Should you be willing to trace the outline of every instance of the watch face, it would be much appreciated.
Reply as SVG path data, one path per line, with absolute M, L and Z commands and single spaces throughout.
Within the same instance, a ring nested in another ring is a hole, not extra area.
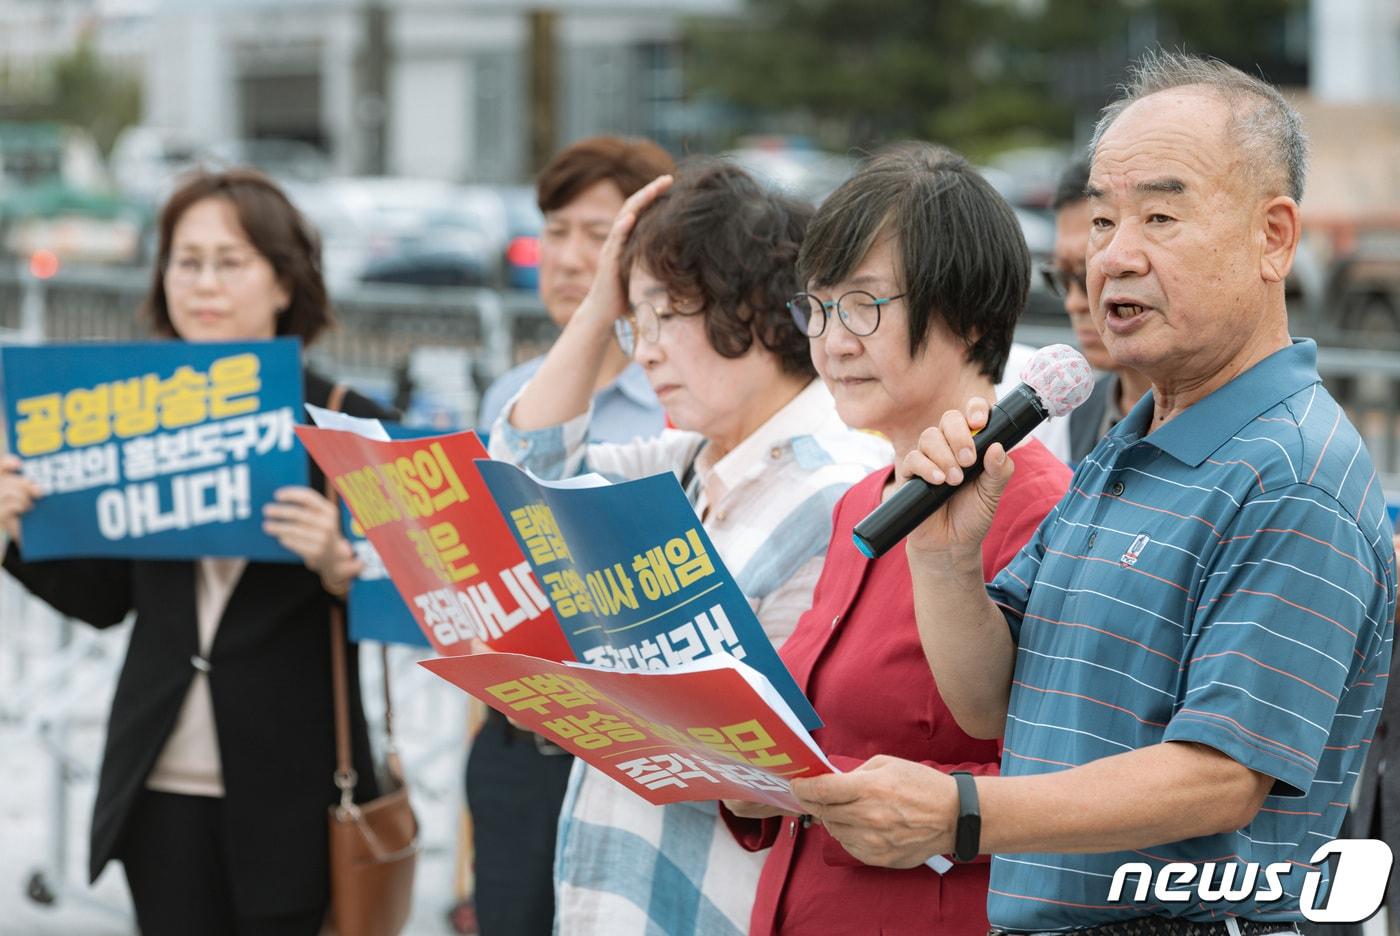
M 956 850 L 954 856 L 958 861 L 965 862 L 973 861 L 979 853 L 980 829 L 980 816 L 974 814 L 960 816 L 956 832 Z
M 980 839 L 980 811 L 975 781 L 970 774 L 960 772 L 953 775 L 957 784 L 959 804 L 959 816 L 955 832 L 955 847 L 954 858 L 965 863 L 974 860 L 979 853 Z

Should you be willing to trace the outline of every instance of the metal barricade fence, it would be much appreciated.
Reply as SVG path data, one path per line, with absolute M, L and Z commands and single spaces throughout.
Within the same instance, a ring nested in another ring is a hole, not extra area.
M 415 349 L 426 346 L 453 348 L 467 353 L 472 364 L 472 377 L 480 389 L 519 360 L 545 349 L 558 331 L 533 293 L 483 289 L 366 285 L 332 297 L 336 323 L 309 349 L 308 358 L 334 378 L 372 375 L 388 382 L 404 371 Z M 141 319 L 140 309 L 150 284 L 148 271 L 121 269 L 70 270 L 48 280 L 35 280 L 22 270 L 0 268 L 0 335 L 8 333 L 22 339 L 60 341 L 141 339 L 150 335 L 149 325 Z M 26 317 L 26 302 L 38 307 Z
M 416 349 L 427 347 L 455 349 L 466 353 L 478 391 L 516 362 L 543 351 L 558 333 L 534 294 L 483 289 L 364 285 L 333 297 L 337 324 L 317 341 L 307 356 L 330 377 L 351 381 L 366 377 L 382 385 L 401 380 Z M 34 333 L 37 327 L 46 340 L 135 339 L 150 333 L 137 314 L 149 286 L 149 273 L 141 270 L 68 270 L 51 280 L 38 283 L 18 268 L 0 269 L 0 332 Z M 1294 317 L 1299 333 L 1315 336 L 1320 344 L 1319 369 L 1331 394 L 1345 407 L 1364 436 L 1387 490 L 1400 492 L 1400 352 L 1349 347 L 1336 343 L 1358 338 L 1342 334 L 1310 312 Z M 1069 328 L 1029 322 L 1018 329 L 1017 338 L 1033 345 L 1073 341 Z

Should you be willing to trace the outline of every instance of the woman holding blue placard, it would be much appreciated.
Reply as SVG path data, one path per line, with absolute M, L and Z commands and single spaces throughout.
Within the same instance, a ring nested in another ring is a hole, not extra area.
M 35 594 L 62 613 L 105 628 L 136 614 L 129 647 L 113 701 L 92 826 L 90 869 L 94 880 L 111 858 L 122 861 L 142 934 L 254 934 L 315 936 L 323 924 L 329 899 L 327 809 L 337 800 L 331 671 L 330 611 L 360 567 L 340 530 L 339 511 L 319 491 L 325 483 L 313 464 L 312 487 L 283 488 L 263 509 L 264 529 L 301 560 L 300 565 L 205 557 L 174 561 L 99 559 L 25 562 L 18 520 L 44 492 L 21 475 L 19 458 L 0 457 L 0 526 L 10 538 L 3 566 Z M 161 215 L 158 260 L 146 309 L 155 333 L 189 342 L 248 341 L 290 335 L 308 344 L 332 322 L 314 233 L 281 191 L 260 173 L 236 170 L 193 175 L 172 195 Z M 360 802 L 375 794 L 353 645 L 348 655 L 351 723 Z M 306 371 L 306 400 L 325 406 L 334 396 L 331 382 Z M 382 418 L 390 413 L 351 392 L 340 407 L 353 415 Z
M 846 428 L 812 365 L 807 342 L 784 306 L 798 286 L 794 265 L 812 209 L 765 190 L 734 165 L 708 162 L 663 177 L 628 199 L 609 234 L 592 288 L 529 384 L 506 406 L 491 435 L 491 455 L 553 478 L 589 469 L 613 478 L 635 478 L 669 471 L 679 477 L 708 534 L 775 644 L 786 638 L 809 603 L 831 529 L 831 509 L 852 483 L 892 457 L 883 440 Z M 560 821 L 556 871 L 556 932 L 627 934 L 695 932 L 716 936 L 745 933 L 761 861 L 739 849 L 718 822 L 715 804 L 686 803 L 656 808 L 579 760 L 575 765 Z M 592 386 L 614 339 L 640 364 L 674 426 L 656 438 L 618 445 L 586 444 Z

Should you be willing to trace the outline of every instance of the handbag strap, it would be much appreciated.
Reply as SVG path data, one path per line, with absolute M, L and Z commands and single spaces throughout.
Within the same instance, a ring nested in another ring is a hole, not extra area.
M 395 752 L 393 721 L 393 707 L 390 686 L 390 668 L 387 644 L 381 643 L 380 649 L 383 683 L 385 729 L 388 747 L 391 752 Z
M 333 780 L 341 792 L 341 808 L 350 808 L 353 804 L 353 792 L 358 780 L 357 772 L 353 769 L 349 720 L 347 652 L 345 608 L 338 603 L 332 602 L 330 611 L 331 625 L 330 632 L 336 751 L 336 768 Z M 335 384 L 327 400 L 327 409 L 340 411 L 348 390 L 345 384 Z M 325 480 L 325 497 L 339 509 L 339 497 L 331 480 L 328 476 Z
M 348 393 L 348 386 L 342 383 L 338 383 L 333 386 L 327 398 L 326 409 L 336 411 L 342 411 L 344 400 Z
M 349 724 L 345 629 L 345 617 L 343 608 L 333 603 L 331 610 L 332 673 L 335 723 L 337 769 L 334 774 L 334 782 L 341 792 L 341 806 L 346 809 L 353 804 L 353 791 L 359 778 L 352 765 L 352 759 Z
M 336 786 L 341 790 L 341 807 L 348 809 L 353 805 L 353 791 L 359 779 L 353 765 L 349 717 L 347 650 L 347 632 L 345 608 L 336 602 L 331 605 L 332 676 L 335 724 L 337 768 L 334 775 Z M 393 710 L 387 645 L 381 645 L 381 657 L 385 711 L 385 723 L 390 771 L 398 778 L 402 769 L 398 763 L 393 728 Z M 335 384 L 328 398 L 327 409 L 341 411 L 348 388 L 343 384 Z M 328 477 L 325 483 L 325 495 L 332 504 L 339 508 L 339 495 Z

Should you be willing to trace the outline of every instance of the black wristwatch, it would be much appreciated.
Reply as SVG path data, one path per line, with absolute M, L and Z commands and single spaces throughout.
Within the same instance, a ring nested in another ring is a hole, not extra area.
M 970 773 L 960 771 L 950 774 L 956 780 L 958 795 L 958 818 L 955 834 L 955 845 L 953 856 L 958 862 L 969 862 L 974 860 L 979 853 L 981 820 L 977 790 L 974 778 Z

